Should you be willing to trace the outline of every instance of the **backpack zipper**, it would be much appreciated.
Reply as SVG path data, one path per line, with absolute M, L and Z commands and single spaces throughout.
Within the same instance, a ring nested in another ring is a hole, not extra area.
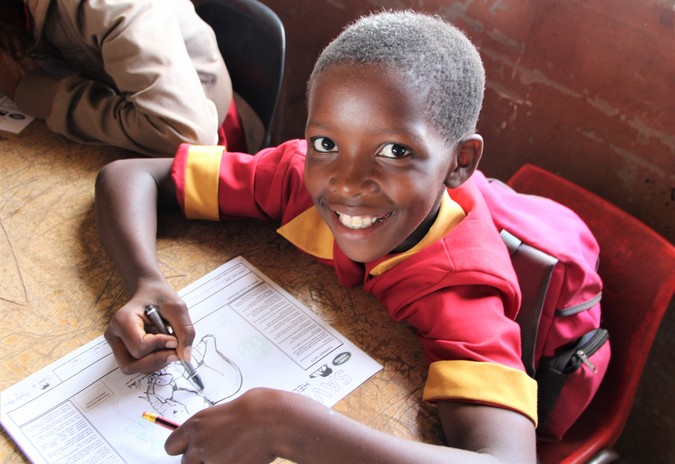
M 597 372 L 597 369 L 593 363 L 592 363 L 588 357 L 585 352 L 580 349 L 578 349 L 575 354 L 581 361 L 584 364 L 589 367 L 594 374 L 598 373 Z
M 590 357 L 604 344 L 609 337 L 607 330 L 603 329 L 598 329 L 582 337 L 579 348 L 575 352 L 566 371 L 570 368 L 571 371 L 578 369 L 583 362 L 594 374 L 597 373 L 597 367 L 590 361 Z M 584 340 L 587 336 L 588 338 Z

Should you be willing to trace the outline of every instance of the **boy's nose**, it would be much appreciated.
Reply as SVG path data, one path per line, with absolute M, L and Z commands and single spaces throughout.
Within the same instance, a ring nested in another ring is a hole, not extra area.
M 373 177 L 372 167 L 367 161 L 363 159 L 368 157 L 341 157 L 341 160 L 336 165 L 333 173 L 329 180 L 329 186 L 335 191 L 347 196 L 357 196 L 366 193 L 373 193 L 377 188 L 377 184 Z

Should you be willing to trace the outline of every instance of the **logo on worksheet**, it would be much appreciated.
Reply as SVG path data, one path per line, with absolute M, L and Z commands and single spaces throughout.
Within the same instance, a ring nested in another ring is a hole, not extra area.
M 310 378 L 327 377 L 329 377 L 332 373 L 333 372 L 331 368 L 330 368 L 325 364 L 322 366 L 311 374 L 310 373 Z
M 337 366 L 346 363 L 351 357 L 351 353 L 347 352 L 343 352 L 345 353 L 338 354 L 333 360 L 333 365 Z

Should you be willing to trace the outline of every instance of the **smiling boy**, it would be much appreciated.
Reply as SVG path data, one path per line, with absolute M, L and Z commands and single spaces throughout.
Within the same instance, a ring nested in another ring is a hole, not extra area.
M 100 236 L 133 297 L 113 317 L 105 335 L 123 372 L 152 372 L 180 358 L 189 359 L 194 333 L 186 307 L 161 273 L 155 256 L 156 204 L 179 204 L 187 217 L 216 220 L 244 217 L 278 221 L 280 233 L 301 250 L 334 267 L 339 281 L 347 286 L 360 284 L 386 307 L 393 319 L 412 325 L 431 364 L 423 398 L 437 403 L 448 446 L 436 446 L 405 440 L 373 430 L 300 395 L 269 389 L 256 389 L 231 402 L 201 411 L 172 433 L 164 446 L 169 454 L 183 454 L 183 462 L 267 462 L 279 456 L 298 462 L 535 462 L 536 384 L 524 371 L 520 357 L 519 327 L 514 321 L 521 300 L 516 277 L 480 189 L 489 187 L 477 169 L 484 142 L 474 131 L 483 98 L 484 72 L 477 50 L 461 32 L 438 18 L 410 12 L 368 15 L 349 27 L 321 53 L 309 81 L 306 139 L 290 141 L 252 156 L 223 152 L 223 148 L 182 145 L 174 160 L 121 160 L 104 167 L 97 180 L 97 219 Z M 179 339 L 151 333 L 142 308 L 155 303 Z

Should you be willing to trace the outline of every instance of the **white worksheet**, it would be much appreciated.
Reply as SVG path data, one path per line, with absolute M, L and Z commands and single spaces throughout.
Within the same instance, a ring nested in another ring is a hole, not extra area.
M 9 132 L 17 134 L 19 133 L 34 120 L 34 117 L 26 114 L 19 110 L 15 103 L 8 96 L 1 92 L 0 93 L 0 129 Z
M 205 407 L 231 400 L 253 387 L 264 386 L 303 394 L 328 406 L 332 406 L 381 369 L 380 365 L 273 282 L 240 256 L 228 262 L 179 292 L 188 306 L 197 333 L 193 348 L 192 362 L 206 386 L 201 393 L 187 379 L 180 362 L 150 375 L 125 375 L 118 368 L 109 346 L 102 336 L 0 393 L 0 423 L 33 463 L 163 463 L 180 462 L 180 458 L 166 455 L 163 445 L 170 431 L 140 418 L 144 411 L 153 412 L 179 423 Z

